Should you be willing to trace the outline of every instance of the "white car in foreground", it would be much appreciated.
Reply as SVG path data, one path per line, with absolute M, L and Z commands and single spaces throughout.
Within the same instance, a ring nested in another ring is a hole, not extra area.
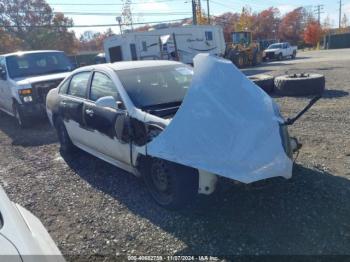
M 140 61 L 98 65 L 77 69 L 56 88 L 49 92 L 46 103 L 48 116 L 57 131 L 62 151 L 68 152 L 76 146 L 91 154 L 138 176 L 143 176 L 153 198 L 162 206 L 173 209 L 178 208 L 193 199 L 197 193 L 210 194 L 214 192 L 219 177 L 223 177 L 244 183 L 249 183 L 273 177 L 291 178 L 293 165 L 292 156 L 293 150 L 298 149 L 298 143 L 289 137 L 286 125 L 275 102 L 263 91 L 253 83 L 228 60 L 202 54 L 197 56 L 194 61 L 194 69 L 182 63 L 167 61 Z
M 23 262 L 30 261 L 58 261 L 62 262 L 65 261 L 56 245 L 43 225 L 37 217 L 21 206 L 10 201 L 2 187 L 0 185 L 0 261 L 19 261 Z

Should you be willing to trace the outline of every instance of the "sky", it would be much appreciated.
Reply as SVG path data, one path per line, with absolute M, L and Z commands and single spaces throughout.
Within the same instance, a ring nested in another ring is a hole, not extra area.
M 272 6 L 280 9 L 282 15 L 300 6 L 308 7 L 315 11 L 317 5 L 323 5 L 323 14 L 320 16 L 322 21 L 328 16 L 333 27 L 338 27 L 339 5 L 339 0 L 262 0 L 258 1 L 248 0 L 209 0 L 210 6 L 210 11 L 211 15 L 218 15 L 227 12 L 240 12 L 244 6 L 250 6 L 254 12 L 258 12 Z M 66 13 L 66 16 L 71 17 L 76 25 L 94 25 L 117 24 L 116 17 L 119 16 L 122 10 L 122 0 L 116 0 L 45 0 L 50 4 L 54 11 Z M 190 17 L 192 8 L 191 0 L 132 0 L 133 23 L 141 23 L 172 20 Z M 87 30 L 91 31 L 102 32 L 106 31 L 108 27 L 93 27 L 89 28 L 72 28 L 78 36 Z M 78 12 L 109 13 L 112 14 L 108 16 L 84 15 L 73 15 L 66 12 Z M 350 0 L 343 0 L 343 14 L 346 14 L 350 19 Z M 111 27 L 116 34 L 119 34 L 119 26 L 116 25 Z M 206 11 L 207 0 L 202 0 L 202 6 Z

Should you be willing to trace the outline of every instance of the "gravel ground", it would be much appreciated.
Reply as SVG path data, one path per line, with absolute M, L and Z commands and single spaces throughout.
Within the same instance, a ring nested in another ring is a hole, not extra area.
M 59 147 L 55 133 L 47 123 L 37 123 L 33 128 L 26 130 L 17 129 L 14 120 L 4 114 L 0 114 L 0 181 L 12 200 L 24 206 L 41 219 L 62 252 L 67 257 L 78 255 L 92 259 L 91 255 L 186 255 L 279 254 L 350 254 L 350 96 L 350 50 L 340 50 L 306 53 L 301 53 L 298 60 L 275 62 L 257 68 L 244 70 L 248 74 L 261 73 L 282 74 L 286 72 L 318 72 L 326 75 L 328 89 L 323 100 L 319 101 L 307 114 L 290 129 L 292 135 L 297 136 L 304 145 L 296 162 L 293 180 L 275 179 L 251 185 L 235 185 L 229 191 L 208 197 L 199 197 L 191 207 L 180 212 L 171 212 L 158 207 L 150 198 L 141 180 L 83 152 L 70 156 L 62 157 L 58 152 Z M 301 110 L 308 102 L 308 98 L 276 98 L 285 116 L 292 116 Z

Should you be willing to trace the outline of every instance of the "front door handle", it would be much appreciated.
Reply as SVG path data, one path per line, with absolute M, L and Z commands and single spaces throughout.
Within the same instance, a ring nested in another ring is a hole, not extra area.
M 90 109 L 86 109 L 85 111 L 87 115 L 89 115 L 91 117 L 94 115 L 94 111 Z

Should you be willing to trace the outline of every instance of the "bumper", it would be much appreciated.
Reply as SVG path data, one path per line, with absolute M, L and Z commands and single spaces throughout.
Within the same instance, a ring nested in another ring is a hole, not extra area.
M 268 59 L 272 59 L 270 60 L 275 59 L 276 59 L 276 56 L 274 52 L 266 52 L 265 55 L 265 57 L 263 58 Z
M 44 104 L 34 103 L 27 103 L 29 104 L 24 103 L 19 105 L 21 111 L 24 117 L 33 118 L 31 117 L 36 118 L 40 117 L 44 118 L 46 116 L 46 112 Z

